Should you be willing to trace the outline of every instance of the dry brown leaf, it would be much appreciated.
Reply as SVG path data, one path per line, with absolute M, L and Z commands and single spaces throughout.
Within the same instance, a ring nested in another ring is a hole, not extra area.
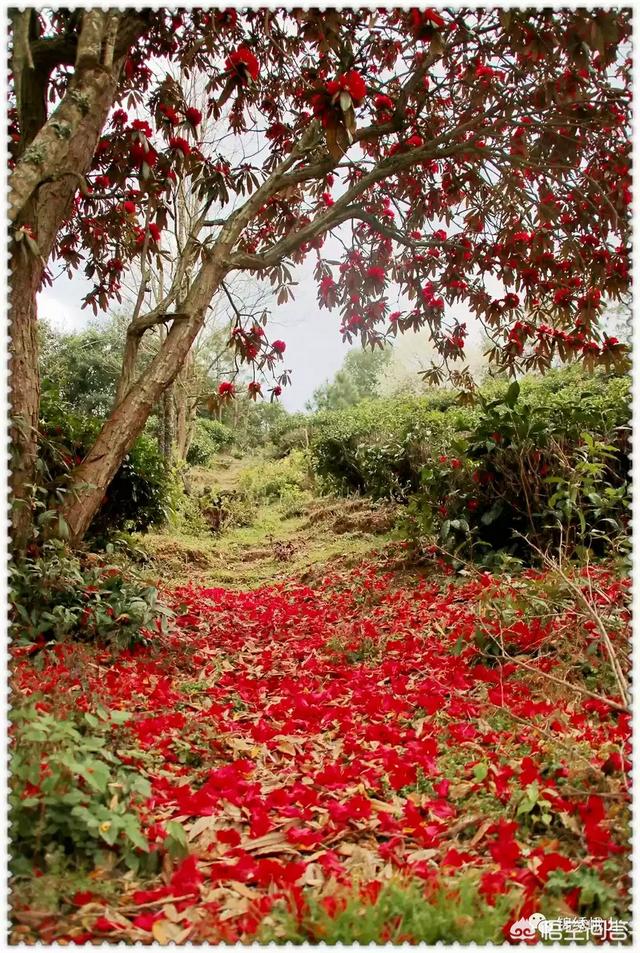
M 424 860 L 429 860 L 438 855 L 438 850 L 434 849 L 420 849 L 407 854 L 406 860 L 412 863 Z
M 186 830 L 187 836 L 187 840 L 193 840 L 205 831 L 214 830 L 219 830 L 219 819 L 212 815 L 208 815 L 197 819 L 190 828 Z
M 494 822 L 490 819 L 482 823 L 480 827 L 476 833 L 471 840 L 469 846 L 474 847 L 480 842 Z
M 250 900 L 254 900 L 260 898 L 260 893 L 254 889 L 251 888 L 240 882 L 234 881 L 230 884 L 231 889 L 242 897 Z

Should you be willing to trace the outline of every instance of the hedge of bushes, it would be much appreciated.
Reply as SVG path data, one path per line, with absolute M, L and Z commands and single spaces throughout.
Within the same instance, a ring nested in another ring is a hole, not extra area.
M 315 472 L 327 488 L 342 493 L 358 492 L 377 498 L 393 498 L 408 503 L 408 525 L 414 534 L 437 537 L 444 546 L 461 554 L 522 553 L 531 543 L 542 548 L 558 544 L 573 552 L 579 546 L 601 551 L 609 538 L 623 536 L 628 514 L 628 471 L 629 379 L 623 376 L 586 374 L 576 367 L 522 380 L 519 386 L 496 380 L 483 389 L 481 399 L 472 406 L 460 406 L 454 393 L 440 389 L 422 397 L 366 401 L 350 410 L 316 417 L 310 454 Z
M 232 429 L 219 421 L 203 417 L 199 417 L 195 420 L 193 437 L 187 453 L 187 464 L 192 465 L 207 466 L 211 464 L 216 454 L 223 450 L 229 449 L 234 444 L 234 433 Z

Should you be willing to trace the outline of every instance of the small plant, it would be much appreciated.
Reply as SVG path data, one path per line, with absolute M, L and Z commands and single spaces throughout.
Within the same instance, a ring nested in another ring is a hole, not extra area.
M 274 925 L 264 929 L 259 937 L 260 942 L 279 941 L 360 944 L 444 943 L 473 941 L 477 943 L 496 942 L 502 939 L 502 930 L 517 901 L 510 895 L 498 897 L 493 907 L 481 900 L 476 883 L 469 877 L 455 884 L 445 885 L 425 896 L 425 886 L 414 883 L 393 883 L 380 887 L 379 883 L 363 886 L 359 892 L 333 894 L 322 901 L 309 897 L 304 913 L 298 918 L 285 907 L 275 908 L 270 918 Z
M 96 866 L 105 851 L 113 854 L 129 868 L 138 869 L 142 855 L 148 852 L 147 840 L 142 833 L 136 808 L 150 793 L 149 782 L 134 770 L 123 764 L 113 750 L 118 728 L 130 718 L 128 712 L 99 710 L 96 714 L 75 714 L 74 719 L 44 710 L 43 702 L 14 708 L 12 715 L 13 731 L 11 760 L 10 825 L 14 856 L 12 868 L 14 874 L 30 873 L 34 863 L 43 868 L 55 866 L 68 856 L 76 865 L 86 861 Z
M 218 453 L 231 447 L 234 441 L 234 432 L 224 424 L 216 420 L 211 420 L 207 418 L 199 417 L 195 421 L 193 437 L 187 453 L 187 463 L 192 466 L 209 467 Z
M 82 565 L 79 558 L 68 553 L 61 542 L 53 542 L 46 545 L 38 556 L 13 564 L 10 571 L 11 637 L 19 644 L 40 648 L 48 642 L 67 640 L 102 642 L 120 648 L 147 643 L 155 626 L 162 626 L 171 613 L 159 600 L 157 589 L 138 580 L 131 571 L 125 573 L 119 568 L 98 563 L 87 567 Z

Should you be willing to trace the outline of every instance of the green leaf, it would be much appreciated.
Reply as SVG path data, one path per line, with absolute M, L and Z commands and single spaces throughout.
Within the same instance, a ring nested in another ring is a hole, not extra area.
M 483 781 L 487 777 L 488 771 L 488 766 L 487 762 L 480 762 L 474 767 L 473 772 L 474 777 L 478 781 Z
M 511 409 L 514 408 L 520 394 L 520 384 L 515 380 L 508 389 L 503 402 Z

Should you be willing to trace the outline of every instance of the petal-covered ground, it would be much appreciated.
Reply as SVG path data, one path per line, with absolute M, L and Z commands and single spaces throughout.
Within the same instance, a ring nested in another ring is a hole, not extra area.
M 355 890 L 361 902 L 373 904 L 386 883 L 418 885 L 427 896 L 445 883 L 454 900 L 456 880 L 472 883 L 479 901 L 490 908 L 500 896 L 510 898 L 504 924 L 539 909 L 558 916 L 625 915 L 628 823 L 625 771 L 630 719 L 617 695 L 600 624 L 551 577 L 531 572 L 516 580 L 486 574 L 460 579 L 443 571 L 421 577 L 372 564 L 326 576 L 313 588 L 292 582 L 249 592 L 185 587 L 172 593 L 175 627 L 148 647 L 117 655 L 64 645 L 17 663 L 15 685 L 20 695 L 46 699 L 44 706 L 94 711 L 98 705 L 132 713 L 121 729 L 119 757 L 150 778 L 152 794 L 141 810 L 143 831 L 162 863 L 154 881 L 129 874 L 108 902 L 90 894 L 69 899 L 67 917 L 16 918 L 44 939 L 227 940 L 290 936 L 287 916 L 310 938 L 319 936 L 301 927 L 313 903 L 332 916 Z M 601 568 L 575 578 L 620 654 L 627 633 L 626 585 Z M 186 834 L 186 857 L 167 851 L 167 835 L 179 841 L 176 820 Z

